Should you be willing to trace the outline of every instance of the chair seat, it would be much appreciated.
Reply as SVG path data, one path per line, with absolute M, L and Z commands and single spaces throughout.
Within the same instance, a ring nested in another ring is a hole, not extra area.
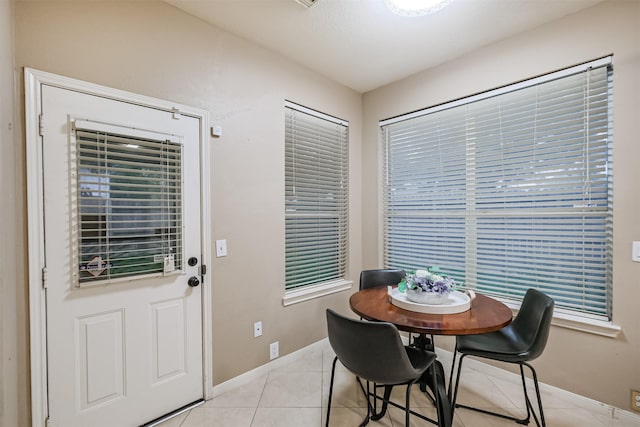
M 436 358 L 436 354 L 432 352 L 429 352 L 410 347 L 405 346 L 405 350 L 409 359 L 417 374 L 423 372 L 434 362 Z
M 357 368 L 350 370 L 348 366 L 344 366 L 353 373 L 379 385 L 396 385 L 405 383 L 420 376 L 433 362 L 436 358 L 435 353 L 420 350 L 410 347 L 404 346 L 405 350 L 410 362 L 412 369 L 407 369 L 407 367 L 396 363 L 390 362 L 387 363 L 370 359 L 370 363 L 384 365 L 384 369 L 380 369 L 375 373 L 361 374 Z
M 531 346 L 514 333 L 513 328 L 508 326 L 498 331 L 484 334 L 476 335 L 461 336 L 457 337 L 457 350 L 461 353 L 469 355 L 487 358 L 500 361 L 517 363 L 518 362 L 531 360 Z

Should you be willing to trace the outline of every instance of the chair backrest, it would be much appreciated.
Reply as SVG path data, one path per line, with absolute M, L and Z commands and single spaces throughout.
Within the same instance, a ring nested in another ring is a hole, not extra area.
M 531 288 L 526 291 L 520 310 L 511 325 L 517 336 L 524 341 L 527 349 L 527 358 L 530 360 L 537 358 L 543 351 L 546 345 L 553 315 L 554 303 L 553 299 L 536 289 Z
M 413 367 L 406 352 L 398 331 L 394 324 L 383 322 L 369 322 L 357 320 L 343 316 L 330 309 L 326 310 L 329 341 L 339 361 L 351 372 L 360 378 L 380 384 L 398 384 L 412 380 L 419 374 Z
M 372 270 L 365 270 L 361 272 L 360 279 L 360 290 L 376 287 L 392 285 L 396 285 L 404 279 L 405 275 L 405 271 L 400 269 L 376 269 Z

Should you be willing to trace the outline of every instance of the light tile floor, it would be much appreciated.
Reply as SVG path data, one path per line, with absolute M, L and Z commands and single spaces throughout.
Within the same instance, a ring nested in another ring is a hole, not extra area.
M 245 384 L 224 393 L 198 407 L 165 422 L 160 427 L 324 427 L 331 367 L 334 355 L 326 339 L 287 357 L 286 363 L 276 364 Z M 627 411 L 623 411 L 541 383 L 542 398 L 547 427 L 640 427 L 640 417 Z M 467 358 L 464 365 L 463 380 L 459 394 L 459 402 L 492 409 L 505 409 L 517 416 L 523 415 L 524 408 L 519 376 Z M 336 370 L 331 416 L 331 426 L 358 426 L 366 413 L 365 401 L 353 376 L 340 366 Z M 457 409 L 454 416 L 454 427 L 513 427 L 519 425 L 512 422 L 462 409 Z M 411 404 L 412 408 L 434 419 L 436 411 L 428 399 L 414 386 Z M 396 427 L 404 425 L 404 411 L 392 407 L 382 420 L 368 423 L 372 427 Z M 448 375 L 452 353 L 437 349 L 438 357 L 443 364 Z M 420 427 L 434 425 L 412 416 L 411 426 Z M 405 398 L 401 386 L 392 397 L 401 402 Z

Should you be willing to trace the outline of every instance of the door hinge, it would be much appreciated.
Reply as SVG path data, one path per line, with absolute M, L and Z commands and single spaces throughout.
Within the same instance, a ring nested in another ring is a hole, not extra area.
M 39 124 L 38 122 L 39 134 L 40 136 L 44 136 L 44 116 L 43 114 L 39 114 L 38 118 Z
M 47 287 L 47 280 L 48 278 L 47 269 L 48 268 L 44 267 L 42 269 L 42 285 L 43 289 L 46 289 Z
M 202 276 L 206 275 L 207 271 L 207 269 L 206 265 L 202 264 L 204 265 L 201 265 L 201 269 L 200 274 Z

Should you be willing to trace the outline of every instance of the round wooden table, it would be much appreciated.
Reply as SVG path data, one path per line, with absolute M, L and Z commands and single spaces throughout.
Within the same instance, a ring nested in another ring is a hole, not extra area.
M 433 343 L 426 335 L 460 335 L 479 334 L 498 330 L 511 323 L 512 319 L 512 311 L 503 303 L 478 293 L 471 303 L 470 309 L 464 312 L 453 314 L 429 314 L 407 310 L 393 305 L 386 287 L 375 287 L 359 291 L 350 297 L 350 308 L 357 314 L 367 320 L 393 323 L 400 330 L 421 335 L 414 340 L 413 345 L 426 350 L 434 350 Z M 431 368 L 427 371 L 428 375 L 436 378 L 435 390 L 427 377 L 422 382 L 421 388 L 424 392 L 427 386 L 431 387 L 434 395 L 438 417 L 438 426 L 443 427 L 451 427 L 452 423 L 451 414 L 451 403 L 446 388 L 445 374 L 441 363 L 436 359 Z M 380 412 L 375 414 L 376 419 L 382 418 L 388 406 L 384 403 Z M 388 399 L 391 392 L 391 387 L 386 387 L 384 399 Z
M 512 322 L 512 311 L 504 303 L 480 294 L 476 294 L 476 298 L 472 301 L 470 309 L 462 313 L 450 314 L 432 314 L 410 311 L 396 306 L 392 304 L 386 287 L 378 287 L 359 291 L 350 297 L 350 306 L 353 311 L 364 319 L 376 321 L 383 321 L 393 323 L 400 330 L 413 333 L 432 335 L 464 335 L 485 333 L 498 330 Z

